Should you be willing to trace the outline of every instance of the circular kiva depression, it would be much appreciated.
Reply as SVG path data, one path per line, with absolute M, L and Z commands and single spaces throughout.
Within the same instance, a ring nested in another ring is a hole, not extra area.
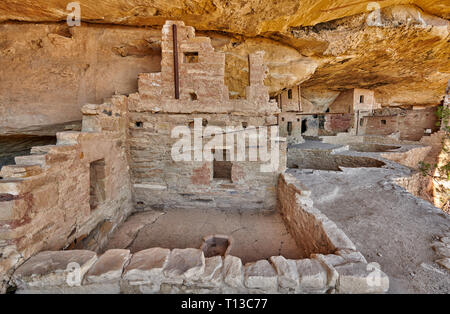
M 386 145 L 371 143 L 356 143 L 354 144 L 349 144 L 349 149 L 354 151 L 361 152 L 388 152 L 396 150 L 402 147 L 401 146 L 387 145 Z
M 320 170 L 341 171 L 340 167 L 353 168 L 371 167 L 378 168 L 385 166 L 385 163 L 379 160 L 367 157 L 352 156 L 344 155 L 335 155 L 327 151 L 309 150 L 302 150 L 288 156 L 287 166 L 290 168 L 311 169 Z

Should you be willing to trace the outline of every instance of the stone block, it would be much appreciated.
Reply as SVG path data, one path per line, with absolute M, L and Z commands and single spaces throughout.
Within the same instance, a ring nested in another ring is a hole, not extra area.
M 77 286 L 81 285 L 83 277 L 98 258 L 95 252 L 84 250 L 72 250 L 70 251 L 43 251 L 32 257 L 19 267 L 13 274 L 13 282 L 17 285 L 18 289 L 36 288 L 54 286 Z
M 205 258 L 205 268 L 204 273 L 200 276 L 196 285 L 203 287 L 215 287 L 220 286 L 223 282 L 222 270 L 223 262 L 223 258 L 220 256 L 213 256 L 215 257 Z
M 56 134 L 57 138 L 57 145 L 71 145 L 78 144 L 78 141 L 81 134 L 81 132 L 73 132 L 67 131 L 69 132 L 59 132 Z
M 322 264 L 318 261 L 313 259 L 304 259 L 296 261 L 298 273 L 299 273 L 299 283 L 298 292 L 324 292 L 327 287 L 327 273 L 325 269 Z
M 17 156 L 15 157 L 15 161 L 16 165 L 21 165 L 25 166 L 30 165 L 39 165 L 43 168 L 46 164 L 46 155 L 28 155 L 26 156 Z
M 389 287 L 389 277 L 377 268 L 374 264 L 358 263 L 350 263 L 341 266 L 337 266 L 335 270 L 339 273 L 339 278 L 336 285 L 336 292 L 346 294 L 361 293 L 383 293 L 388 291 Z
M 121 293 L 121 288 L 118 280 L 118 282 L 89 284 L 80 286 L 46 286 L 41 288 L 35 289 L 27 289 L 27 288 L 16 291 L 16 294 L 117 294 Z
M 260 289 L 266 291 L 277 292 L 278 282 L 277 274 L 271 264 L 266 260 L 260 260 L 253 263 L 249 263 L 245 265 L 245 274 L 244 278 L 245 284 L 248 288 L 253 289 Z
M 296 261 L 294 260 L 286 259 L 282 256 L 273 256 L 269 259 L 277 272 L 278 276 L 278 283 L 281 288 L 296 289 L 299 284 L 299 278 Z
M 129 281 L 130 284 L 135 285 L 144 283 L 161 282 L 163 276 L 163 269 L 167 262 L 170 253 L 170 249 L 156 248 L 151 248 L 135 253 L 131 258 L 130 262 L 126 268 L 123 275 L 123 279 Z
M 228 285 L 234 288 L 243 288 L 243 268 L 241 259 L 235 256 L 227 255 L 224 260 L 223 271 L 224 282 Z
M 205 259 L 203 251 L 199 249 L 189 248 L 184 249 L 175 249 L 171 251 L 168 261 L 163 270 L 165 277 L 177 279 L 177 278 L 188 279 L 196 279 L 200 277 L 203 273 L 205 269 Z
M 450 270 L 450 258 L 446 257 L 448 258 L 444 258 L 436 260 L 436 264 L 437 263 L 443 267 L 449 270 Z
M 124 267 L 129 260 L 131 255 L 129 250 L 119 249 L 112 249 L 107 251 L 102 255 L 98 259 L 88 272 L 85 277 L 85 283 L 104 283 L 114 281 L 119 281 L 122 276 L 122 274 Z
M 346 262 L 350 262 L 355 263 L 359 262 L 363 263 L 367 263 L 367 262 L 365 258 L 359 251 L 355 251 L 350 249 L 343 249 L 336 251 L 336 253 L 339 257 L 340 256 L 346 260 Z
M 339 256 L 332 254 L 327 255 L 317 254 L 313 254 L 312 253 L 311 258 L 316 259 L 320 262 L 321 262 L 327 272 L 327 284 L 329 288 L 334 288 L 336 284 L 338 278 L 338 274 L 335 268 L 334 267 L 335 265 L 339 265 L 345 263 L 345 259 L 340 256 Z
M 434 247 L 435 252 L 441 256 L 444 257 L 450 257 L 450 247 L 446 246 L 441 246 L 437 247 Z

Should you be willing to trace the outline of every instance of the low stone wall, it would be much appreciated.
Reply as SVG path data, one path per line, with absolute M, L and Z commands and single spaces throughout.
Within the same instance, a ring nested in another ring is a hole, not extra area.
M 3 292 L 12 270 L 31 256 L 43 250 L 56 250 L 82 242 L 84 247 L 97 250 L 105 244 L 108 236 L 118 224 L 128 216 L 132 209 L 130 179 L 126 152 L 124 142 L 126 138 L 126 97 L 115 97 L 111 102 L 100 105 L 87 105 L 84 109 L 83 132 L 63 132 L 57 134 L 57 144 L 53 145 L 33 147 L 29 156 L 20 156 L 15 158 L 16 164 L 2 167 L 0 174 L 0 291 Z
M 303 149 L 299 147 L 290 148 L 288 156 L 287 163 L 288 168 L 292 168 L 313 169 L 320 170 L 341 171 L 340 167 L 354 168 L 365 167 L 381 167 L 385 165 L 385 163 L 377 159 L 363 156 L 356 156 L 341 154 L 336 154 L 337 150 L 309 149 Z
M 431 146 L 419 146 L 408 149 L 404 151 L 394 152 L 387 152 L 380 155 L 381 157 L 398 163 L 412 168 L 417 169 L 419 165 L 419 162 L 424 160 L 431 150 Z
M 294 238 L 299 248 L 303 250 L 303 256 L 309 256 L 316 253 L 329 254 L 341 249 L 356 250 L 356 247 L 343 231 L 338 228 L 335 223 L 330 220 L 318 210 L 313 207 L 313 202 L 310 196 L 311 192 L 302 186 L 292 175 L 285 173 L 280 176 L 278 183 L 278 208 L 290 233 Z
M 119 249 L 108 250 L 98 258 L 95 252 L 85 250 L 42 252 L 31 258 L 14 273 L 12 282 L 17 286 L 16 293 L 22 294 L 31 293 L 194 293 L 359 293 L 379 293 L 388 290 L 389 281 L 387 276 L 376 268 L 371 268 L 360 253 L 352 250 L 339 250 L 334 254 L 313 254 L 310 259 L 290 260 L 280 256 L 274 256 L 267 260 L 262 260 L 244 265 L 238 257 L 228 255 L 224 258 L 220 256 L 205 258 L 201 249 L 176 249 L 152 248 L 132 254 L 127 250 Z M 375 280 L 370 279 L 374 271 L 380 276 Z
M 29 259 L 14 272 L 11 283 L 16 287 L 16 292 L 21 294 L 30 293 L 383 293 L 389 289 L 389 278 L 379 269 L 379 265 L 367 262 L 363 255 L 357 251 L 354 245 L 348 238 L 335 224 L 313 207 L 309 194 L 291 175 L 284 174 L 280 176 L 278 189 L 279 207 L 286 221 L 288 228 L 308 258 L 297 260 L 287 259 L 282 256 L 273 256 L 266 260 L 260 260 L 243 265 L 242 260 L 232 255 L 205 257 L 203 250 L 194 248 L 178 249 L 152 248 L 131 254 L 129 250 L 119 249 L 112 249 L 99 256 L 94 252 L 86 250 L 56 251 L 47 251 L 39 253 Z

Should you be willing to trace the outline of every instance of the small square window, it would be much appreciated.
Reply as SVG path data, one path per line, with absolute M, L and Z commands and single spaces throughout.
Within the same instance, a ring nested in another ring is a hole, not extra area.
M 135 123 L 136 127 L 141 128 L 143 127 L 143 122 L 139 121 L 138 121 Z
M 213 178 L 216 179 L 224 179 L 232 181 L 231 180 L 231 179 L 232 162 L 227 160 L 227 150 L 220 150 L 216 151 L 213 151 L 214 156 L 213 165 Z M 217 156 L 223 157 L 221 158 L 217 158 Z M 218 159 L 223 159 L 221 160 L 216 160 Z
M 184 63 L 198 63 L 199 61 L 199 56 L 198 52 L 184 52 Z
M 386 125 L 387 123 L 387 121 L 385 120 L 381 120 L 381 124 Z

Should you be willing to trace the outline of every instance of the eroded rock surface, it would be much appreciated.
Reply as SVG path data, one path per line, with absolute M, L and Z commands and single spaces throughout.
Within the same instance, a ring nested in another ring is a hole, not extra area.
M 69 12 L 65 10 L 66 2 L 54 1 L 50 4 L 43 1 L 5 1 L 0 6 L 0 41 L 0 75 L 2 79 L 0 103 L 1 122 L 0 133 L 39 132 L 42 128 L 53 129 L 59 124 L 81 119 L 79 108 L 87 102 L 98 103 L 115 93 L 131 93 L 137 90 L 135 78 L 138 73 L 159 71 L 160 53 L 160 40 L 159 29 L 167 19 L 178 19 L 196 28 L 197 32 L 211 37 L 213 46 L 226 54 L 225 79 L 231 98 L 243 98 L 248 81 L 248 54 L 264 49 L 268 73 L 265 84 L 273 96 L 284 88 L 303 83 L 302 98 L 318 112 L 323 112 L 342 90 L 350 88 L 366 88 L 374 90 L 377 101 L 385 106 L 411 104 L 436 105 L 442 98 L 442 92 L 450 76 L 448 35 L 450 6 L 443 1 L 382 1 L 379 14 L 365 3 L 348 4 L 344 1 L 284 1 L 280 3 L 262 1 L 229 1 L 225 3 L 204 1 L 179 1 L 163 4 L 152 0 L 143 5 L 130 0 L 98 2 L 81 0 L 81 20 L 92 23 L 70 28 L 64 23 Z M 10 21 L 33 22 L 45 22 L 42 24 L 14 23 Z M 109 24 L 129 25 L 134 27 L 113 26 Z

